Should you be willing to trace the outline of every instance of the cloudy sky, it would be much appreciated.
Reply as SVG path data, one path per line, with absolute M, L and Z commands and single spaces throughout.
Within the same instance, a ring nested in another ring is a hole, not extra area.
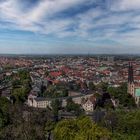
M 140 0 L 0 0 L 0 53 L 37 53 L 41 54 L 62 53 L 86 53 L 112 53 L 140 53 Z

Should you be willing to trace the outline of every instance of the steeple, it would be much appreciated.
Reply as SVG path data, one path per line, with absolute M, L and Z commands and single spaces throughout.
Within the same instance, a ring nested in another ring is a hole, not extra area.
M 128 83 L 133 83 L 134 81 L 133 73 L 133 69 L 132 62 L 129 62 L 128 75 Z

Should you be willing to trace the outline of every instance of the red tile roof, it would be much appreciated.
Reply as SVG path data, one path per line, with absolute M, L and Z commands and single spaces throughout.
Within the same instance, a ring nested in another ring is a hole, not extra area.
M 50 76 L 54 77 L 58 77 L 58 76 L 62 75 L 62 72 L 50 72 Z

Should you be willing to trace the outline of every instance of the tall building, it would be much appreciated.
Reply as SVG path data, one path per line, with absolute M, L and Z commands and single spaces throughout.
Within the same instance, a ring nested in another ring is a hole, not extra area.
M 136 83 L 134 80 L 133 67 L 132 62 L 129 62 L 128 73 L 128 93 L 132 95 L 134 98 L 137 105 L 139 105 L 140 101 L 140 83 Z
M 129 62 L 128 75 L 128 83 L 134 83 L 133 68 L 132 63 L 133 62 Z
M 128 93 L 132 95 L 134 98 L 135 94 L 135 90 L 134 92 L 135 87 L 134 80 L 133 71 L 133 67 L 131 62 L 129 62 L 128 73 Z

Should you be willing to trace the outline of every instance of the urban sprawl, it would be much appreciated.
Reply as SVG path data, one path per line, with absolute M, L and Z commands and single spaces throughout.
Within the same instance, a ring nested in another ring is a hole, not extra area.
M 139 57 L 131 58 L 127 57 L 113 56 L 50 56 L 46 57 L 36 56 L 18 56 L 14 57 L 6 56 L 0 56 L 0 93 L 1 97 L 5 97 L 13 103 L 18 102 L 24 102 L 25 106 L 39 109 L 52 108 L 52 104 L 61 104 L 59 111 L 67 113 L 74 112 L 78 113 L 79 109 L 87 113 L 87 114 L 93 112 L 98 107 L 110 107 L 114 109 L 118 107 L 128 107 L 129 99 L 134 100 L 136 105 L 139 106 L 140 88 L 140 61 Z M 125 96 L 119 97 L 117 93 L 122 86 L 126 86 L 128 94 L 125 102 L 121 98 Z M 116 89 L 116 94 L 114 93 L 112 89 Z M 70 106 L 67 105 L 70 104 Z

